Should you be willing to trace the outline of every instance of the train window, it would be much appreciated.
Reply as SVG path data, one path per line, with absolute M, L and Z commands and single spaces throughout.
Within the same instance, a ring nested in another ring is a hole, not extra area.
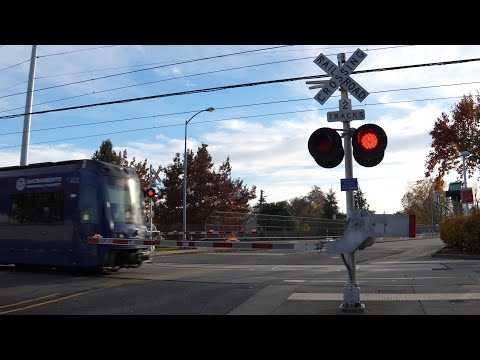
M 89 223 L 98 224 L 99 221 L 98 216 L 98 199 L 97 190 L 94 186 L 89 184 L 86 184 L 81 186 L 79 199 L 80 215 L 81 216 L 80 221 L 82 223 Z
M 141 195 L 140 185 L 132 179 L 115 177 L 112 177 L 107 179 L 107 190 L 111 208 L 113 221 L 117 223 L 132 223 L 136 224 L 142 222 L 142 207 L 140 193 Z
M 64 191 L 59 191 L 57 192 L 43 192 L 35 193 L 13 194 L 11 196 L 11 204 L 9 220 L 10 224 L 63 224 L 64 218 Z

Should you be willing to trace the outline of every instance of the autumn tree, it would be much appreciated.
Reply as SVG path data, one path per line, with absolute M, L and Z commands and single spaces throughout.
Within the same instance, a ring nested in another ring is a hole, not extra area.
M 331 187 L 330 190 L 326 193 L 324 205 L 323 210 L 323 218 L 332 219 L 338 215 L 339 211 L 338 205 L 338 201 L 336 198 L 336 194 Z
M 404 212 L 408 214 L 415 214 L 417 223 L 428 225 L 435 223 L 439 223 L 441 220 L 442 214 L 451 213 L 451 211 L 443 189 L 444 184 L 443 181 L 437 182 L 431 178 L 427 178 L 414 182 L 410 182 L 407 187 L 406 191 L 401 200 Z
M 441 117 L 436 120 L 433 130 L 428 133 L 432 136 L 431 149 L 427 157 L 426 164 L 426 171 L 425 176 L 428 177 L 436 173 L 434 180 L 438 183 L 447 174 L 452 170 L 456 171 L 459 175 L 459 179 L 463 179 L 463 168 L 460 153 L 463 151 L 470 151 L 471 155 L 467 157 L 465 162 L 467 171 L 467 175 L 473 175 L 475 168 L 480 162 L 480 96 L 477 92 L 477 96 L 468 95 L 464 95 L 462 99 L 452 107 L 451 115 L 442 112 Z
M 306 196 L 301 197 L 297 197 L 290 199 L 289 203 L 290 211 L 292 216 L 303 217 L 314 217 L 318 218 L 322 217 L 324 211 L 325 195 L 319 186 L 314 185 L 310 191 Z
M 92 160 L 96 160 L 118 165 L 120 162 L 120 154 L 118 154 L 113 150 L 113 146 L 111 140 L 107 139 L 103 141 L 102 142 L 99 149 L 95 151 L 92 157 Z
M 208 144 L 202 144 L 197 150 L 195 155 L 192 150 L 187 150 L 187 190 L 186 194 L 187 224 L 203 225 L 207 217 L 215 211 L 232 212 L 246 212 L 250 211 L 249 200 L 256 199 L 255 186 L 249 189 L 244 185 L 243 180 L 231 178 L 231 166 L 228 157 L 219 167 L 217 171 L 214 169 L 211 156 L 208 151 Z M 164 176 L 162 180 L 163 190 L 162 200 L 156 203 L 154 220 L 156 224 L 173 225 L 180 230 L 183 220 L 183 175 L 184 164 L 178 152 L 173 159 L 173 163 L 161 168 Z

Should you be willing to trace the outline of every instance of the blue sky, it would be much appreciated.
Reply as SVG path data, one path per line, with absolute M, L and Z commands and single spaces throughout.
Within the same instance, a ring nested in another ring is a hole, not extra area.
M 202 142 L 208 144 L 216 169 L 229 155 L 233 178 L 241 178 L 247 186 L 257 185 L 257 197 L 263 189 L 269 203 L 306 195 L 315 184 L 326 192 L 331 188 L 336 192 L 341 211 L 345 212 L 345 193 L 340 191 L 340 179 L 345 177 L 344 162 L 332 170 L 319 167 L 308 152 L 307 143 L 312 132 L 321 127 L 341 128 L 341 122 L 327 122 L 326 112 L 338 110 L 339 90 L 322 106 L 313 98 L 319 90 L 311 90 L 304 80 L 199 93 L 32 115 L 31 133 L 28 163 L 89 158 L 105 139 L 111 139 L 115 150 L 127 149 L 129 159 L 147 160 L 156 168 L 170 164 L 176 152 L 184 153 L 184 122 L 196 112 L 211 106 L 217 110 L 198 114 L 188 126 L 188 149 L 196 149 Z M 356 70 L 362 70 L 466 59 L 480 57 L 480 46 L 400 45 L 300 45 L 286 46 L 266 45 L 181 45 L 38 45 L 33 112 L 95 103 L 262 81 L 325 74 L 313 61 L 321 52 L 337 64 L 337 53 L 345 52 L 347 58 L 358 48 L 369 54 Z M 462 95 L 476 92 L 480 87 L 480 79 L 474 77 L 480 72 L 480 62 L 357 74 L 350 76 L 371 93 L 361 104 L 351 96 L 353 109 L 365 109 L 366 120 L 351 122 L 352 128 L 373 122 L 383 127 L 389 139 L 383 161 L 377 167 L 365 168 L 353 161 L 353 176 L 357 178 L 371 209 L 379 213 L 391 213 L 402 209 L 401 199 L 409 182 L 423 179 L 431 139 L 428 133 L 442 112 L 449 112 Z M 31 52 L 31 45 L 2 45 L 0 49 L 0 116 L 24 113 Z M 0 120 L 0 166 L 19 165 L 24 117 Z M 458 175 L 452 172 L 446 181 L 454 181 Z M 468 185 L 476 185 L 476 174 Z M 228 55 L 246 51 L 250 53 Z M 226 55 L 210 59 L 198 59 Z

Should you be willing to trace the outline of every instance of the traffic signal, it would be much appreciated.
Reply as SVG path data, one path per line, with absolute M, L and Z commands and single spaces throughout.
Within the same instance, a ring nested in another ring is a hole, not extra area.
M 149 198 L 153 198 L 156 194 L 156 192 L 154 188 L 151 187 L 145 190 L 145 196 Z
M 378 165 L 383 160 L 384 154 L 387 144 L 387 136 L 384 130 L 376 124 L 366 124 L 361 126 L 353 132 L 352 139 L 353 156 L 358 164 L 365 167 L 372 167 Z
M 332 168 L 337 166 L 342 162 L 344 155 L 344 149 L 343 149 L 341 136 L 334 129 L 323 127 L 325 128 L 320 128 L 313 132 L 310 137 L 308 143 L 308 149 L 311 155 L 315 160 L 317 164 L 325 168 Z

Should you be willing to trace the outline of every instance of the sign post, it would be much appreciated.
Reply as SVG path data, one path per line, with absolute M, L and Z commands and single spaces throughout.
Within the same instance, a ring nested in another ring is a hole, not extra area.
M 153 186 L 153 185 L 157 186 L 157 182 L 160 182 L 159 175 L 161 168 L 160 166 L 157 171 L 153 170 L 152 164 L 151 166 L 150 164 L 149 181 L 149 188 Z M 153 218 L 152 199 L 153 198 L 149 198 L 149 238 L 152 239 Z M 151 246 L 149 250 L 154 251 L 155 250 L 155 246 Z
M 350 221 L 354 207 L 354 202 L 353 191 L 358 189 L 357 179 L 353 177 L 352 154 L 351 136 L 352 132 L 350 125 L 350 121 L 355 120 L 365 120 L 365 110 L 352 110 L 351 101 L 348 97 L 348 92 L 361 103 L 369 94 L 365 89 L 350 77 L 350 76 L 356 68 L 368 56 L 361 49 L 357 49 L 346 62 L 345 53 L 337 54 L 338 66 L 328 59 L 324 54 L 320 54 L 313 62 L 332 77 L 327 81 L 317 82 L 322 85 L 311 87 L 314 88 L 322 86 L 321 90 L 313 98 L 323 105 L 336 90 L 340 87 L 341 98 L 339 101 L 339 112 L 327 112 L 327 122 L 341 121 L 343 124 L 343 137 L 345 157 L 345 179 L 341 180 L 342 190 L 346 192 L 346 205 L 347 217 Z M 341 311 L 356 312 L 363 312 L 365 308 L 364 304 L 360 300 L 360 289 L 356 279 L 356 271 L 355 250 L 348 253 L 348 262 L 342 253 L 341 255 L 347 268 L 349 280 L 344 290 L 344 301 L 340 308 Z

